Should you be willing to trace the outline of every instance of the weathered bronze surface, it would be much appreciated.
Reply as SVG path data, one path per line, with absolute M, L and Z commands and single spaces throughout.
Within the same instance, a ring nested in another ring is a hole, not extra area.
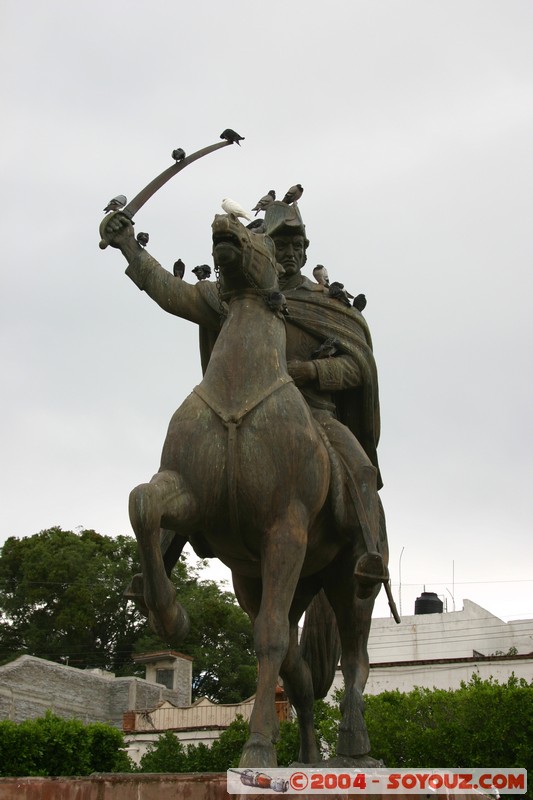
M 277 765 L 274 745 L 280 728 L 275 711 L 275 690 L 279 674 L 299 718 L 301 762 L 312 763 L 320 760 L 313 723 L 313 700 L 329 691 L 340 651 L 345 690 L 337 752 L 343 763 L 367 764 L 370 746 L 363 716 L 363 692 L 369 669 L 367 646 L 373 605 L 382 583 L 388 583 L 388 550 L 384 516 L 378 494 L 381 483 L 376 452 L 379 435 L 378 385 L 370 334 L 361 313 L 330 296 L 326 287 L 301 276 L 308 240 L 297 205 L 272 202 L 265 211 L 266 235 L 253 233 L 231 215 L 217 215 L 212 225 L 214 262 L 219 280 L 203 280 L 193 285 L 167 271 L 136 242 L 129 217 L 119 211 L 107 216 L 99 229 L 103 240 L 120 249 L 128 261 L 127 275 L 163 309 L 200 325 L 203 378 L 171 418 L 158 473 L 130 494 L 130 519 L 138 541 L 143 573 L 134 577 L 128 594 L 145 608 L 152 626 L 167 642 L 175 644 L 187 633 L 188 619 L 167 576 L 187 541 L 201 557 L 217 557 L 231 569 L 236 597 L 252 620 L 259 668 L 256 701 L 240 766 L 265 768 Z M 336 343 L 333 357 L 315 357 L 322 344 L 333 337 Z M 298 622 L 307 609 L 303 635 L 298 644 Z

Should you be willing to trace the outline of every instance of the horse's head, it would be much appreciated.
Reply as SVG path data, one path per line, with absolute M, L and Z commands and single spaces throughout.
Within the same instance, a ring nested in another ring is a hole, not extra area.
M 276 262 L 274 242 L 268 236 L 251 232 L 232 215 L 216 215 L 212 225 L 214 267 L 220 269 L 220 275 L 222 295 L 232 294 L 250 288 L 266 293 L 278 290 L 279 266 Z

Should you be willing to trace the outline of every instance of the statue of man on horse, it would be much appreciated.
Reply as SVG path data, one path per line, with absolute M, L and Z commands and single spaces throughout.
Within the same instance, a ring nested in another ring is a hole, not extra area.
M 319 758 L 312 721 L 312 702 L 329 690 L 340 651 L 346 689 L 337 752 L 340 758 L 366 758 L 370 748 L 363 718 L 362 692 L 368 676 L 367 642 L 374 600 L 383 584 L 396 614 L 389 587 L 387 538 L 383 510 L 378 493 L 381 483 L 377 457 L 380 424 L 377 374 L 368 327 L 360 311 L 340 301 L 328 288 L 301 275 L 309 242 L 297 204 L 276 201 L 266 208 L 262 234 L 247 229 L 231 214 L 214 217 L 213 250 L 217 280 L 191 284 L 165 270 L 135 239 L 130 219 L 119 211 L 105 218 L 100 228 L 103 241 L 121 250 L 128 262 L 127 276 L 166 311 L 199 324 L 203 380 L 171 419 L 158 474 L 130 494 L 130 516 L 139 544 L 143 574 L 134 577 L 128 595 L 146 607 L 153 628 L 172 643 L 186 635 L 187 619 L 167 578 L 187 541 L 201 557 L 218 557 L 231 568 L 237 598 L 252 620 L 259 667 L 258 692 L 241 766 L 276 766 L 273 744 L 278 733 L 272 694 L 279 674 L 299 717 L 302 761 L 314 762 Z M 202 460 L 213 470 L 212 495 L 197 497 L 190 476 L 201 475 Z M 297 624 L 305 610 L 315 624 L 305 627 L 300 647 Z M 321 346 L 333 340 L 335 349 L 321 358 Z M 271 297 L 284 294 L 283 315 Z M 310 627 L 323 638 L 314 642 Z

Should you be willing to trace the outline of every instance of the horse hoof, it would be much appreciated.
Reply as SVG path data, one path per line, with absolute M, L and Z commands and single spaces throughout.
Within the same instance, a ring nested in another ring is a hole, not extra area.
M 158 614 L 150 610 L 148 617 L 149 624 L 152 630 L 164 641 L 171 646 L 180 644 L 186 636 L 190 628 L 190 623 L 188 615 L 184 608 L 175 602 L 172 609 L 166 610 L 164 614 Z
M 277 767 L 277 761 L 276 752 L 273 744 L 269 738 L 259 733 L 254 733 L 248 739 L 244 747 L 238 767 L 259 768 L 268 768 Z

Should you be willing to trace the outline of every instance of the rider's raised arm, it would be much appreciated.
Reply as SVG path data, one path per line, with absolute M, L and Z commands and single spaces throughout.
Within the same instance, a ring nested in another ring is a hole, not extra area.
M 218 330 L 220 326 L 220 303 L 217 310 L 216 290 L 212 282 L 202 281 L 194 285 L 190 284 L 175 276 L 162 267 L 146 250 L 142 250 L 129 264 L 125 272 L 137 286 L 148 294 L 163 310 L 206 327 Z
M 218 330 L 220 325 L 220 304 L 217 299 L 215 286 L 210 282 L 205 281 L 192 285 L 168 272 L 136 241 L 131 220 L 125 215 L 118 212 L 105 217 L 100 227 L 100 233 L 104 241 L 121 251 L 128 262 L 126 273 L 137 286 L 146 293 L 166 311 L 206 327 Z

